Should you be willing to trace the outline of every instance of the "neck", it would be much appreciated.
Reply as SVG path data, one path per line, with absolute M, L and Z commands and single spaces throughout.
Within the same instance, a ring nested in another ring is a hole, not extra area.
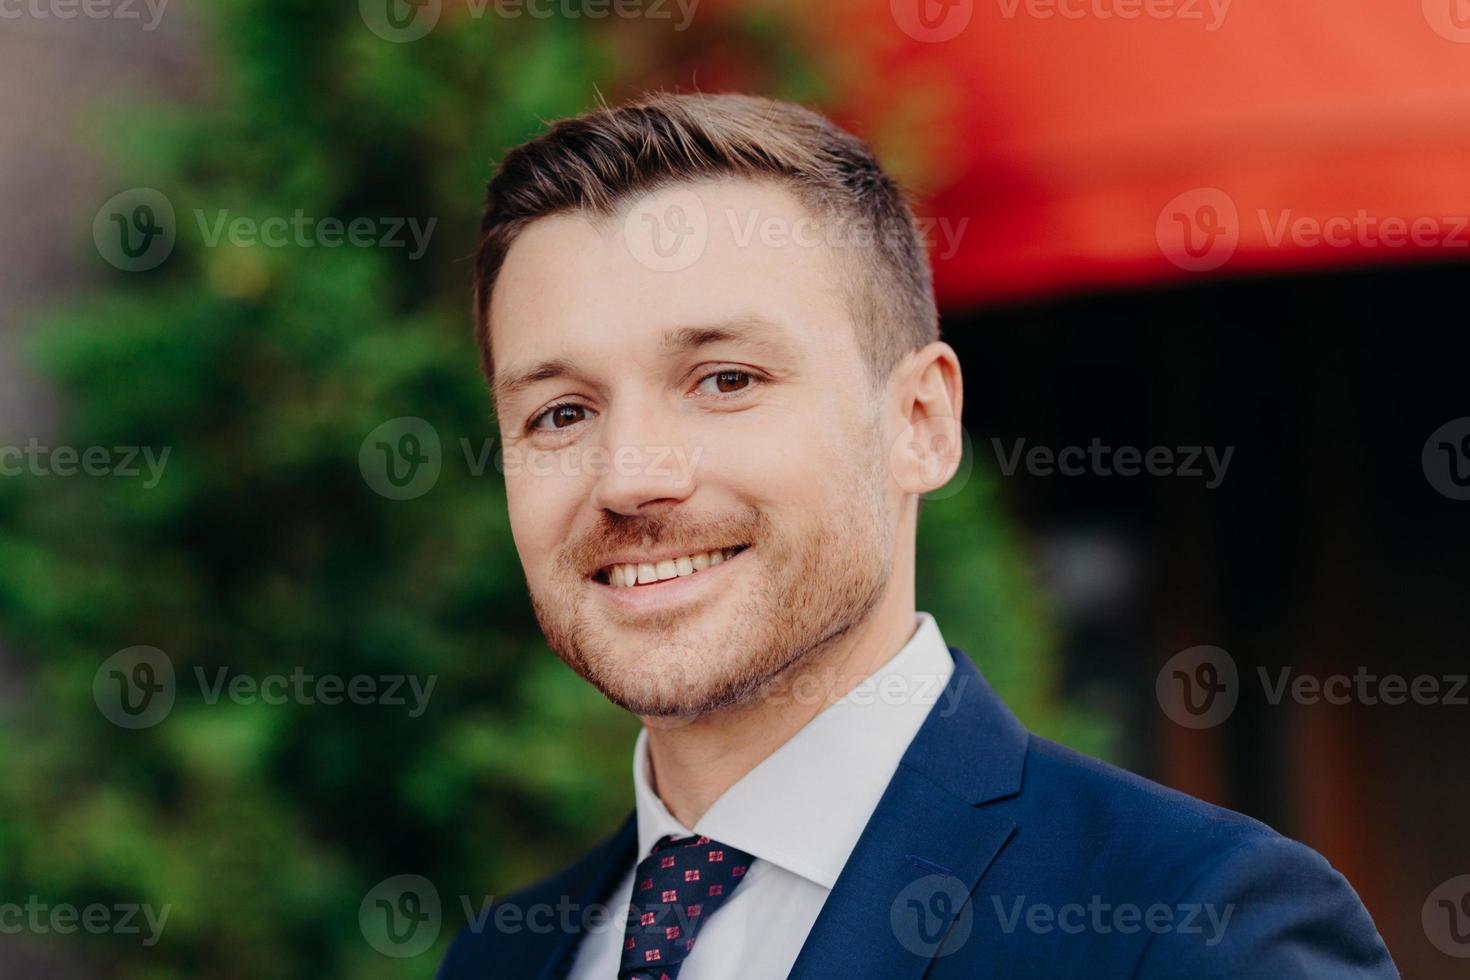
M 912 555 L 901 569 L 896 567 L 881 602 L 861 625 L 811 653 L 781 675 L 749 702 L 700 716 L 693 721 L 644 718 L 652 777 L 660 799 L 679 823 L 691 828 L 721 795 L 831 704 L 838 701 L 890 660 L 910 640 L 916 628 Z

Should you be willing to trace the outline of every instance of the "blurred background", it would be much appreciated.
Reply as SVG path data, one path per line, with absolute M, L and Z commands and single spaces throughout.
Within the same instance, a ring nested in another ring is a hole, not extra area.
M 922 511 L 919 598 L 1035 731 L 1267 822 L 1319 850 L 1357 887 L 1406 977 L 1470 977 L 1470 924 L 1452 910 L 1470 891 L 1469 687 L 1470 343 L 1463 321 L 1470 239 L 1470 17 L 1458 0 L 1397 5 L 1211 0 L 413 0 L 5 0 L 0 9 L 0 380 L 0 978 L 401 978 L 430 976 L 450 938 L 487 901 L 548 872 L 612 829 L 630 805 L 629 757 L 636 726 L 558 663 L 535 626 L 505 515 L 495 429 L 470 333 L 468 278 L 484 184 L 502 153 L 558 117 L 655 88 L 755 92 L 809 103 L 861 134 L 909 187 L 930 243 L 946 336 L 965 365 L 967 465 Z M 377 924 L 374 896 L 403 874 L 427 880 L 440 902 L 407 937 Z M 426 468 L 404 479 L 375 456 L 383 438 L 411 434 Z

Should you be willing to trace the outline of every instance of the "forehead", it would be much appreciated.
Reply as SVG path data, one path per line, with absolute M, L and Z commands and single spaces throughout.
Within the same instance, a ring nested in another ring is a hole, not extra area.
M 610 358 L 652 359 L 667 351 L 667 334 L 690 326 L 733 323 L 770 328 L 794 351 L 856 350 L 841 256 L 825 242 L 813 215 L 786 189 L 770 183 L 734 179 L 678 184 L 632 200 L 610 218 L 578 213 L 554 215 L 532 222 L 510 246 L 490 301 L 491 343 L 497 378 L 548 357 L 608 364 Z

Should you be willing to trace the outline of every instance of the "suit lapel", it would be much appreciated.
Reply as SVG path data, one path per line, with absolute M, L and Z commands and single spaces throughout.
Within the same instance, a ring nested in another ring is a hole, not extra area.
M 944 697 L 935 705 L 910 746 L 841 873 L 808 936 L 787 980 L 821 980 L 838 975 L 846 980 L 904 980 L 921 976 L 946 942 L 963 943 L 974 914 L 968 899 L 1017 826 L 1011 818 L 985 804 L 1019 793 L 1028 735 L 963 652 L 950 648 L 957 665 Z
M 637 830 L 635 814 L 630 814 L 621 827 L 605 842 L 600 860 L 593 862 L 591 875 L 584 879 L 577 891 L 578 908 L 584 909 L 605 902 L 609 893 L 637 855 Z M 559 980 L 567 976 L 574 962 L 575 951 L 582 938 L 580 930 L 551 930 L 546 938 L 547 948 L 537 980 Z

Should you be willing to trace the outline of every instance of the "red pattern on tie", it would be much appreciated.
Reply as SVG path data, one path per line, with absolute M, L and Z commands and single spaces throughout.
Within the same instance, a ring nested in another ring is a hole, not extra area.
M 666 836 L 657 841 L 637 869 L 618 980 L 675 980 L 683 962 L 693 948 L 697 930 L 737 888 L 754 856 L 701 835 L 681 838 Z

